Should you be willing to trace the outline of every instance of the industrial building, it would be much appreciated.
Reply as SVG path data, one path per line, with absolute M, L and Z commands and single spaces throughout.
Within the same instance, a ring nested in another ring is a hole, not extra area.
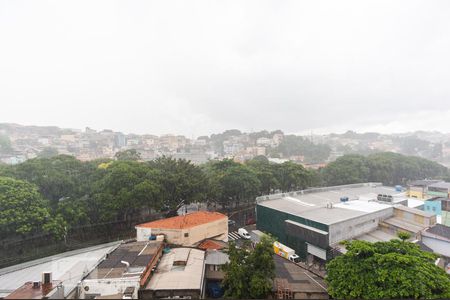
M 147 241 L 153 236 L 160 235 L 164 235 L 166 243 L 184 246 L 194 246 L 202 241 L 206 239 L 213 238 L 217 240 L 228 241 L 228 217 L 218 212 L 199 211 L 183 215 L 164 219 L 142 224 L 136 225 L 137 241 Z
M 205 251 L 192 248 L 174 248 L 163 255 L 156 269 L 149 282 L 139 293 L 139 299 L 170 298 L 185 298 L 196 299 L 203 298 L 205 269 Z
M 402 188 L 392 188 L 383 186 L 379 183 L 364 183 L 350 185 L 311 189 L 294 192 L 257 197 L 257 229 L 272 234 L 282 243 L 294 249 L 302 260 L 321 262 L 325 262 L 341 252 L 340 242 L 344 240 L 357 239 L 388 240 L 395 237 L 397 231 L 406 231 L 416 234 L 420 231 L 436 223 L 435 216 L 416 209 L 406 207 L 410 204 L 417 207 L 417 200 L 408 198 Z M 373 233 L 372 237 L 367 235 Z
M 101 296 L 107 296 L 121 298 L 125 295 L 129 298 L 137 299 L 138 295 L 138 290 L 142 287 L 149 281 L 152 270 L 156 265 L 162 254 L 163 247 L 163 243 L 158 241 L 148 241 L 144 242 L 137 242 L 123 243 L 113 251 L 107 255 L 103 261 L 92 271 L 88 275 L 81 283 L 79 289 L 79 299 L 90 299 Z

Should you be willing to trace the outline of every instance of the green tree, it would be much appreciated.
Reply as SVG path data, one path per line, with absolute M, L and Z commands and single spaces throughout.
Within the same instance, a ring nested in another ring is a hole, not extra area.
M 273 259 L 273 240 L 268 236 L 263 236 L 261 240 L 255 247 L 254 251 L 249 251 L 245 248 L 237 248 L 234 243 L 230 243 L 230 247 L 228 252 L 230 261 L 224 266 L 225 276 L 224 280 L 222 284 L 225 290 L 225 297 L 236 299 L 263 299 L 267 297 L 271 291 L 274 277 L 275 277 L 275 267 Z
M 335 299 L 374 299 L 423 298 L 427 299 L 438 298 L 450 298 L 450 277 L 445 271 L 434 264 L 437 255 L 420 250 L 419 246 L 412 243 L 395 240 L 387 242 L 372 243 L 364 241 L 354 241 L 346 243 L 347 253 L 334 259 L 328 263 L 327 268 L 328 274 L 326 278 L 329 294 Z
M 129 150 L 121 151 L 120 151 L 115 154 L 115 158 L 118 160 L 123 161 L 137 161 L 141 160 L 141 154 L 135 149 L 127 149 Z
M 5 237 L 18 234 L 25 235 L 37 233 L 45 231 L 54 233 L 58 231 L 61 232 L 65 225 L 62 219 L 61 223 L 55 224 L 55 220 L 51 216 L 47 201 L 42 198 L 35 186 L 27 182 L 11 178 L 4 177 L 0 177 L 0 237 Z
M 327 185 L 341 185 L 354 183 L 367 182 L 369 178 L 370 171 L 366 157 L 359 155 L 352 154 L 340 157 L 335 161 L 330 163 L 322 170 L 322 174 L 325 181 Z
M 40 158 L 32 159 L 13 167 L 8 174 L 13 177 L 27 181 L 37 185 L 42 195 L 49 200 L 53 210 L 57 209 L 59 201 L 67 198 L 76 199 L 85 195 L 89 192 L 92 182 L 91 178 L 92 174 L 95 170 L 95 166 L 88 163 L 84 163 L 71 156 L 63 155 L 59 155 L 51 158 Z
M 224 208 L 232 206 L 233 204 L 237 206 L 245 201 L 248 203 L 256 198 L 261 184 L 255 172 L 245 165 L 229 160 L 222 160 L 224 161 L 211 162 L 207 167 L 211 186 L 214 187 L 214 195 L 217 197 L 216 202 L 220 203 Z
M 271 164 L 266 157 L 262 156 L 258 156 L 248 161 L 247 160 L 246 165 L 255 172 L 256 175 L 260 182 L 260 189 L 259 194 L 269 194 L 279 186 L 279 182 L 277 180 L 275 176 L 275 165 Z
M 160 187 L 157 182 L 157 172 L 145 164 L 133 161 L 116 161 L 110 165 L 105 169 L 99 168 L 97 171 L 99 175 L 93 186 L 92 198 L 88 205 L 89 205 L 90 218 L 93 219 L 97 217 L 102 221 L 128 220 L 137 214 L 143 208 L 161 208 L 161 204 Z
M 405 241 L 411 238 L 411 234 L 407 232 L 401 231 L 400 230 L 397 234 L 398 238 L 403 241 Z
M 149 163 L 150 166 L 157 171 L 156 182 L 161 186 L 160 195 L 163 202 L 165 209 L 174 210 L 182 202 L 186 204 L 194 202 L 205 202 L 207 189 L 208 180 L 200 167 L 193 164 L 189 161 L 182 159 L 175 159 L 163 156 Z
M 275 178 L 278 183 L 278 187 L 281 191 L 285 192 L 304 189 L 312 184 L 312 173 L 306 169 L 301 165 L 289 161 L 278 165 L 274 165 L 274 172 Z

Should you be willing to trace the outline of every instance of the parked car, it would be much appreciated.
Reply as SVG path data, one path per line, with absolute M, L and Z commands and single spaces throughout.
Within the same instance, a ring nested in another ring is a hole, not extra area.
M 228 226 L 232 226 L 236 225 L 236 222 L 234 220 L 230 220 L 229 218 L 228 222 Z
M 239 228 L 238 231 L 238 235 L 245 239 L 249 239 L 251 238 L 249 233 L 248 232 L 245 228 Z

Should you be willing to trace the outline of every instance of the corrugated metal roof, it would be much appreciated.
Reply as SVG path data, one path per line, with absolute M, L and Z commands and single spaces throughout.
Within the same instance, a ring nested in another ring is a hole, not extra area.
M 78 282 L 102 260 L 105 255 L 117 247 L 121 242 L 115 242 L 67 252 L 5 268 L 0 270 L 0 296 L 5 296 L 18 288 L 28 281 L 40 281 L 43 272 L 52 272 L 53 280 L 59 280 L 63 282 L 65 295 L 69 294 L 77 285 Z
M 212 265 L 222 265 L 227 263 L 228 261 L 229 263 L 229 258 L 228 254 L 215 250 L 211 250 L 213 251 L 207 251 L 206 254 L 205 264 Z

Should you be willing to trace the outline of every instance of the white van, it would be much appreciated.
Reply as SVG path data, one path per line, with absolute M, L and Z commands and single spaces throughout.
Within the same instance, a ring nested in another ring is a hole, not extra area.
M 245 228 L 239 228 L 238 231 L 238 235 L 245 239 L 250 239 L 250 235 Z

